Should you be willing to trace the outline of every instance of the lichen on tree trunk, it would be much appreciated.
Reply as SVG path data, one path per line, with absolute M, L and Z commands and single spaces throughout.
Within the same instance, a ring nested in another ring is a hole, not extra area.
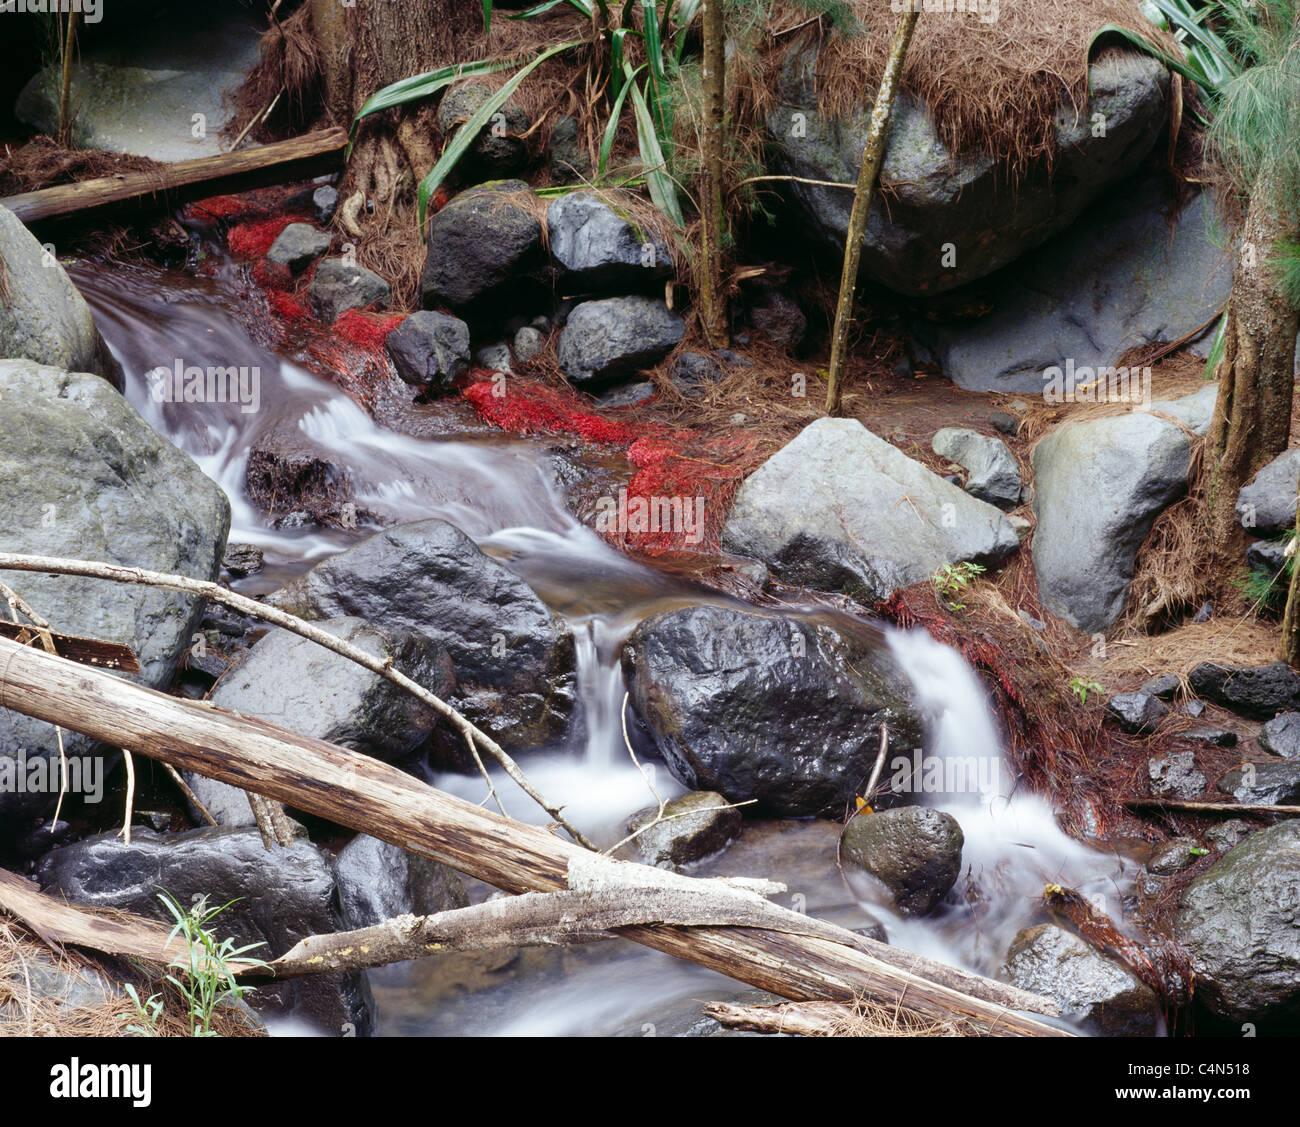
M 1277 202 L 1272 177 L 1265 174 L 1252 196 L 1245 219 L 1226 315 L 1223 355 L 1217 370 L 1219 390 L 1206 448 L 1205 473 L 1209 544 L 1215 561 L 1230 563 L 1236 538 L 1235 503 L 1238 491 L 1260 469 L 1287 448 L 1290 434 L 1297 332 L 1300 327 L 1300 312 L 1282 297 L 1271 260 L 1282 241 L 1295 235 Z

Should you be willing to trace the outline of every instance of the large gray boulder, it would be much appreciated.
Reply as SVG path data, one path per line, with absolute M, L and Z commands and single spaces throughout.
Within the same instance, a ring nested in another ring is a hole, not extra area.
M 1120 964 L 1106 958 L 1072 933 L 1052 924 L 1043 924 L 1018 932 L 1009 950 L 1002 973 L 1013 985 L 1053 1000 L 1066 1018 L 1076 1022 L 1087 1033 L 1104 1036 L 1153 1037 L 1163 1028 L 1161 1008 L 1154 992 Z
M 1063 384 L 1088 384 L 1101 366 L 1115 366 L 1126 349 L 1153 341 L 1177 339 L 1213 318 L 1223 305 L 1231 284 L 1232 253 L 1222 245 L 1222 219 L 1208 196 L 1196 196 L 1171 217 L 1175 205 L 1159 178 L 1142 175 L 1108 192 L 1071 227 L 970 292 L 972 303 L 991 305 L 991 311 L 977 319 L 915 319 L 911 326 L 920 346 L 918 355 L 938 362 L 945 376 L 964 390 L 1039 394 L 1050 381 L 1049 369 L 1061 368 Z
M 865 782 L 877 753 L 881 723 L 888 725 L 891 750 L 919 748 L 922 733 L 910 702 L 911 687 L 888 653 L 877 642 L 818 624 L 718 606 L 694 606 L 651 616 L 637 627 L 624 649 L 623 664 L 634 711 L 673 775 L 691 790 L 713 790 L 733 802 L 757 798 L 760 811 L 781 816 L 842 815 L 846 803 Z
M 1054 177 L 1037 167 L 1009 186 L 1003 166 L 986 154 L 952 154 L 940 139 L 926 107 L 905 94 L 896 100 L 880 180 L 891 187 L 890 199 L 874 198 L 863 243 L 862 274 L 900 293 L 915 296 L 940 293 L 992 273 L 1071 224 L 1100 193 L 1136 170 L 1165 127 L 1168 74 L 1157 62 L 1137 53 L 1106 51 L 1092 65 L 1092 96 L 1081 114 L 1063 106 L 1057 120 L 1058 153 Z M 858 175 L 875 90 L 863 89 L 861 105 L 847 122 L 818 114 L 814 80 L 816 50 L 807 48 L 791 53 L 777 86 L 777 102 L 765 119 L 774 154 L 773 171 L 819 181 L 854 183 Z M 838 260 L 843 254 L 853 193 L 795 181 L 789 189 L 809 230 Z M 950 242 L 956 249 L 956 264 L 945 265 L 941 248 Z M 1105 115 L 1105 136 L 1093 136 L 1093 115 Z
M 495 313 L 500 322 L 503 303 L 532 288 L 545 271 L 546 263 L 542 247 L 542 227 L 534 212 L 509 198 L 514 194 L 530 192 L 528 185 L 518 180 L 502 180 L 482 184 L 458 194 L 433 216 L 429 226 L 426 260 L 420 284 L 424 308 L 446 305 L 467 317 Z
M 638 812 L 627 823 L 628 834 L 637 834 L 634 845 L 646 863 L 666 868 L 674 868 L 694 862 L 722 850 L 741 833 L 741 812 L 718 793 L 695 791 L 671 800 L 664 805 L 661 818 L 659 806 L 653 806 Z
M 1293 1020 L 1300 1015 L 1300 927 L 1296 927 L 1300 904 L 1300 823 L 1287 821 L 1253 832 L 1188 885 L 1174 922 L 1175 936 L 1187 950 L 1196 976 L 1196 996 L 1214 1012 L 1234 1022 L 1268 1018 Z
M 680 315 L 668 309 L 662 299 L 648 296 L 628 296 L 584 302 L 570 311 L 558 343 L 558 360 L 567 378 L 578 384 L 606 385 L 650 367 L 662 359 L 681 341 L 684 334 L 684 322 Z
M 304 735 L 334 743 L 389 762 L 399 761 L 415 751 L 436 730 L 440 719 L 432 710 L 384 678 L 296 634 L 275 629 L 253 645 L 241 663 L 223 676 L 209 698 L 214 705 L 281 725 Z M 456 680 L 449 656 L 441 648 L 421 635 L 383 631 L 356 617 L 342 617 L 319 622 L 320 629 L 350 643 L 374 657 L 391 662 L 393 667 L 442 698 L 450 694 Z M 191 772 L 184 772 L 188 784 L 219 825 L 251 825 L 255 822 L 245 794 L 239 789 Z
M 86 907 L 123 909 L 170 925 L 175 921 L 158 897 L 165 891 L 187 909 L 202 895 L 210 908 L 232 902 L 210 926 L 218 938 L 234 937 L 239 944 L 264 943 L 249 955 L 268 960 L 284 953 L 306 936 L 342 930 L 345 925 L 336 903 L 336 888 L 329 858 L 322 850 L 302 838 L 268 852 L 256 830 L 211 828 L 176 834 L 158 834 L 136 827 L 129 846 L 114 832 L 91 837 L 48 854 L 36 870 L 42 890 Z M 369 1033 L 373 1025 L 373 1004 L 362 974 L 311 975 L 278 985 L 263 986 L 247 998 L 262 1013 L 292 1012 L 332 1036 Z
M 1254 536 L 1275 536 L 1294 527 L 1297 513 L 1297 486 L 1300 481 L 1300 449 L 1292 449 L 1281 454 L 1258 472 L 1239 492 L 1235 507 L 1238 522 Z
M 995 565 L 1016 549 L 1020 540 L 1002 512 L 941 478 L 853 420 L 824 418 L 813 422 L 741 484 L 723 531 L 723 545 L 728 551 L 764 560 L 784 581 L 844 592 L 866 602 L 887 598 L 892 591 L 932 578 L 942 566 L 964 561 Z
M 253 645 L 241 663 L 222 677 L 210 698 L 215 705 L 274 722 L 308 736 L 344 746 L 385 761 L 397 761 L 413 752 L 439 724 L 438 714 L 387 679 L 290 631 L 273 630 Z M 451 693 L 455 675 L 447 652 L 420 634 L 382 630 L 357 617 L 339 617 L 317 623 L 322 630 L 383 661 L 440 697 Z
M 4 412 L 5 434 L 0 450 L 0 551 L 100 560 L 215 581 L 229 528 L 229 500 L 191 459 L 153 431 L 118 392 L 99 377 L 21 361 L 0 361 L 0 403 Z M 191 596 L 99 580 L 28 573 L 10 580 L 28 602 L 62 631 L 131 645 L 140 659 L 142 683 L 154 687 L 167 686 L 202 617 L 203 601 Z M 58 757 L 55 728 L 9 711 L 0 711 L 0 757 Z M 21 794 L 0 788 L 0 835 L 18 827 L 5 824 L 12 816 L 53 809 L 56 795 Z M 65 730 L 66 751 L 71 757 L 88 754 L 91 741 Z
M 560 270 L 565 294 L 615 289 L 632 290 L 644 288 L 672 274 L 673 262 L 670 249 L 658 235 L 641 228 L 628 216 L 621 215 L 608 203 L 590 190 L 563 194 L 551 204 L 547 213 L 548 243 L 552 259 Z
M 227 99 L 259 58 L 260 23 L 237 4 L 167 5 L 165 19 L 159 19 L 157 5 L 99 3 L 102 23 L 81 26 L 71 74 L 71 103 L 76 109 L 73 125 L 73 145 L 82 148 L 134 154 L 168 162 L 216 155 L 226 150 L 219 134 L 231 113 Z M 42 68 L 20 93 L 15 110 L 18 118 L 42 132 L 56 136 L 62 75 L 56 62 Z M 148 8 L 141 19 L 129 9 Z
M 482 552 L 463 532 L 444 521 L 431 519 L 387 529 L 322 562 L 270 598 L 277 606 L 310 619 L 356 616 L 389 633 L 422 636 L 450 654 L 457 680 L 448 701 L 510 749 L 530 749 L 562 733 L 574 708 L 574 645 L 571 631 L 518 576 Z
M 93 372 L 106 378 L 121 390 L 122 371 L 97 329 L 89 306 L 75 287 L 60 263 L 7 208 L 0 207 L 0 358 L 25 359 L 71 371 Z
M 1186 491 L 1191 451 L 1186 434 L 1178 425 L 1143 411 L 1062 426 L 1043 439 L 1034 450 L 1036 532 L 1032 551 L 1043 606 L 1072 624 L 1089 632 L 1103 631 L 1121 616 L 1132 580 L 1136 553 L 1160 512 Z M 1207 398 L 1204 391 L 1175 402 L 1152 404 L 1152 409 L 1187 418 L 1196 432 L 1210 420 L 1201 409 Z

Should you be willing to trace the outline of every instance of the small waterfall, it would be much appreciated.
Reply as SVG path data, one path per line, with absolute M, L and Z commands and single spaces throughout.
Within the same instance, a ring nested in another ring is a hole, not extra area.
M 1035 908 L 1048 881 L 1076 888 L 1120 924 L 1122 916 L 1119 899 L 1132 874 L 1119 856 L 1109 858 L 1062 832 L 1049 802 L 1019 786 L 1005 758 L 987 693 L 978 675 L 957 651 L 934 640 L 924 629 L 888 633 L 888 647 L 912 685 L 926 724 L 927 736 L 917 788 L 922 802 L 951 814 L 964 831 L 963 872 L 952 894 L 965 901 L 959 908 L 947 903 L 925 920 L 894 918 L 886 922 L 892 940 L 916 951 L 985 973 L 995 972 L 1017 930 L 1035 921 Z M 937 789 L 928 784 L 943 780 Z

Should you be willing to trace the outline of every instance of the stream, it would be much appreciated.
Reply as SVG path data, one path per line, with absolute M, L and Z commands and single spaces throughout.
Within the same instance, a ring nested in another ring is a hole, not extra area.
M 603 847 L 620 840 L 627 815 L 654 803 L 650 785 L 665 799 L 683 791 L 660 764 L 647 764 L 648 780 L 627 757 L 620 724 L 624 690 L 618 651 L 639 620 L 662 609 L 728 599 L 621 555 L 569 513 L 545 443 L 482 431 L 416 439 L 383 428 L 334 385 L 253 343 L 235 312 L 241 300 L 236 268 L 225 263 L 211 280 L 171 270 L 79 263 L 69 270 L 126 374 L 126 396 L 149 423 L 192 457 L 227 493 L 232 505 L 231 542 L 255 543 L 265 550 L 266 568 L 237 586 L 260 595 L 375 529 L 273 528 L 245 495 L 244 476 L 251 444 L 260 427 L 279 420 L 293 422 L 315 443 L 338 453 L 354 477 L 357 504 L 389 524 L 438 516 L 456 525 L 533 587 L 574 628 L 582 720 L 574 740 L 520 758 L 532 781 Z M 1017 930 L 1046 919 L 1038 905 L 1045 880 L 1071 885 L 1121 920 L 1120 900 L 1132 878 L 1129 863 L 1066 837 L 1043 799 L 1014 791 L 983 685 L 961 656 L 922 632 L 885 631 L 885 640 L 912 683 L 928 724 L 928 757 L 977 773 L 980 787 L 931 790 L 924 801 L 954 814 L 965 832 L 964 872 L 948 901 L 926 919 L 897 918 L 864 882 L 842 879 L 835 862 L 838 826 L 813 820 L 749 821 L 741 838 L 721 854 L 691 866 L 691 874 L 764 876 L 787 884 L 783 903 L 853 928 L 883 923 L 891 943 L 985 974 L 995 974 Z M 705 1000 L 747 998 L 754 992 L 729 978 L 616 939 L 572 948 L 448 955 L 371 972 L 380 1035 L 667 1035 L 703 1030 L 698 1007 Z M 147 372 L 183 364 L 248 366 L 259 371 L 258 410 L 244 412 L 239 404 L 180 404 L 155 402 Z M 503 775 L 493 780 L 508 812 L 529 822 L 550 820 Z M 485 784 L 478 776 L 429 774 L 430 783 L 479 803 Z M 820 607 L 783 607 L 789 615 L 835 620 L 838 628 L 881 629 Z M 471 899 L 480 901 L 493 890 L 467 878 Z M 314 1032 L 293 1021 L 277 1025 L 275 1032 Z

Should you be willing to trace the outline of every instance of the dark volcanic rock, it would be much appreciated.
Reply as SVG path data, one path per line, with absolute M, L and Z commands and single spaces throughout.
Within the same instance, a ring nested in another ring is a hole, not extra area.
M 401 915 L 427 915 L 467 906 L 468 899 L 457 874 L 439 863 L 363 834 L 357 836 L 335 856 L 333 863 L 342 917 L 347 928 L 354 929 L 376 925 Z
M 1265 751 L 1286 759 L 1300 760 L 1300 713 L 1288 712 L 1277 716 L 1263 725 L 1258 737 L 1259 744 Z
M 271 420 L 256 433 L 250 450 L 245 473 L 245 483 L 250 499 L 277 524 L 291 514 L 299 513 L 320 524 L 338 526 L 350 523 L 354 526 L 359 515 L 354 507 L 346 509 L 354 495 L 354 483 L 348 470 L 339 460 L 337 453 L 311 440 L 292 418 L 279 417 Z
M 1160 719 L 1168 713 L 1168 707 L 1154 696 L 1144 692 L 1117 694 L 1109 700 L 1106 706 L 1107 715 L 1113 719 L 1126 731 L 1133 734 L 1150 734 L 1158 725 Z
M 673 259 L 667 244 L 655 234 L 641 228 L 630 218 L 618 214 L 613 207 L 592 192 L 578 191 L 559 196 L 547 211 L 548 245 L 553 259 L 562 272 L 563 292 L 571 294 L 601 290 L 637 291 L 654 285 L 673 273 Z
M 1240 490 L 1235 507 L 1238 522 L 1254 535 L 1272 536 L 1292 528 L 1295 524 L 1297 508 L 1297 483 L 1300 478 L 1300 449 L 1291 449 L 1280 455 L 1259 471 L 1251 481 Z
M 1148 762 L 1148 773 L 1152 794 L 1184 799 L 1195 799 L 1201 795 L 1206 785 L 1206 777 L 1196 768 L 1194 752 L 1189 751 L 1168 754 L 1151 758 Z
M 295 223 L 287 225 L 268 251 L 267 258 L 272 262 L 286 266 L 294 273 L 299 273 L 319 257 L 329 250 L 332 242 L 331 236 L 306 223 Z
M 371 270 L 341 258 L 327 258 L 321 262 L 312 278 L 308 293 L 312 310 L 319 320 L 330 325 L 345 311 L 388 300 L 390 293 L 389 284 Z
M 534 290 L 546 267 L 542 246 L 542 225 L 533 213 L 507 198 L 509 194 L 530 190 L 521 180 L 494 181 L 459 193 L 433 217 L 429 229 L 426 260 L 421 281 L 422 300 L 426 309 L 443 303 L 470 318 L 503 312 L 510 300 Z
M 211 929 L 221 938 L 232 935 L 240 944 L 265 942 L 250 954 L 265 959 L 276 957 L 307 936 L 340 930 L 343 922 L 333 905 L 335 886 L 325 853 L 302 839 L 268 853 L 257 830 L 210 828 L 178 834 L 158 834 L 137 828 L 128 846 L 114 832 L 88 838 L 48 855 L 36 872 L 43 889 L 87 907 L 124 909 L 169 924 L 174 922 L 157 895 L 164 890 L 187 909 L 202 894 L 212 907 L 234 902 L 217 917 Z M 360 974 L 311 975 L 281 985 L 261 987 L 248 999 L 261 1012 L 291 1010 L 331 1035 L 369 1033 L 373 1023 L 373 1002 Z
M 1139 691 L 1163 700 L 1173 699 L 1180 692 L 1181 682 L 1178 676 L 1172 673 L 1165 673 L 1152 678 L 1142 684 Z
M 386 339 L 386 346 L 398 374 L 405 382 L 415 385 L 434 384 L 443 389 L 449 389 L 456 379 L 467 370 L 470 357 L 470 332 L 468 326 L 458 318 L 435 311 L 419 311 L 408 316 Z
M 762 811 L 782 815 L 839 814 L 869 773 L 877 752 L 880 723 L 888 724 L 892 750 L 902 753 L 920 746 L 921 732 L 909 702 L 910 686 L 887 652 L 869 639 L 855 639 L 830 627 L 730 608 L 697 606 L 655 615 L 641 623 L 625 647 L 623 661 L 633 705 L 673 774 L 690 789 L 717 791 L 732 802 L 756 797 Z
M 380 628 L 423 635 L 448 652 L 456 670 L 457 686 L 449 701 L 510 749 L 533 748 L 562 733 L 574 706 L 574 654 L 572 634 L 524 582 L 498 562 L 483 554 L 459 528 L 432 518 L 386 530 L 315 566 L 304 576 L 274 594 L 271 601 L 285 609 L 313 619 L 355 615 Z
M 630 296 L 583 302 L 570 312 L 558 342 L 558 360 L 568 379 L 579 384 L 608 384 L 652 366 L 664 357 L 682 340 L 685 324 L 678 314 L 669 310 L 661 298 Z
M 1276 805 L 1300 805 L 1300 762 L 1284 761 L 1283 762 L 1249 763 L 1224 775 L 1217 785 L 1218 791 L 1232 796 L 1237 802 Z
M 1288 821 L 1255 832 L 1234 847 L 1188 885 L 1175 921 L 1175 938 L 1185 946 L 1197 977 L 1196 997 L 1218 1015 L 1235 1022 L 1267 1018 L 1295 1019 L 1300 1013 L 1300 927 L 1296 926 L 1300 907 L 1300 823 Z
M 528 161 L 528 151 L 524 137 L 532 123 L 528 115 L 516 102 L 508 100 L 484 126 L 456 167 L 457 175 L 467 179 L 493 179 L 516 175 L 524 169 Z M 445 139 L 450 140 L 464 122 L 482 107 L 495 92 L 491 87 L 477 83 L 461 83 L 448 90 L 439 104 L 437 118 L 439 130 Z
M 1081 1024 L 1084 1030 L 1095 1035 L 1153 1037 L 1162 1029 L 1161 1009 L 1154 992 L 1120 964 L 1105 958 L 1075 935 L 1055 925 L 1045 924 L 1020 931 L 1011 945 L 1004 969 L 1005 977 L 1015 985 L 1054 1000 L 1066 1017 Z
M 1300 708 L 1300 674 L 1281 661 L 1254 667 L 1236 667 L 1207 662 L 1194 667 L 1189 676 L 1190 685 L 1198 695 L 1245 716 L 1257 719 L 1268 719 L 1282 711 Z
M 847 823 L 841 837 L 841 861 L 880 880 L 890 892 L 897 910 L 904 915 L 924 915 L 938 905 L 954 885 L 960 873 L 964 836 L 958 823 L 950 814 L 926 807 L 910 806 L 855 816 Z

